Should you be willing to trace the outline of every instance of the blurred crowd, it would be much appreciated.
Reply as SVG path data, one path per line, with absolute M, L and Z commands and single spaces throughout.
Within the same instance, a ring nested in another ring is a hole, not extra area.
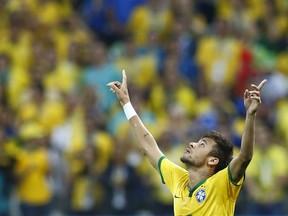
M 106 83 L 121 79 L 122 68 L 126 70 L 131 101 L 144 123 L 154 136 L 163 152 L 174 162 L 181 165 L 179 158 L 189 140 L 196 140 L 207 130 L 216 130 L 226 135 L 235 145 L 235 155 L 240 148 L 245 116 L 245 108 L 243 104 L 243 92 L 252 83 L 258 84 L 265 77 L 268 81 L 262 92 L 262 105 L 257 114 L 256 137 L 256 147 L 254 157 L 247 171 L 245 182 L 236 207 L 236 215 L 288 215 L 288 132 L 288 0 L 82 0 L 0 0 L 0 216 L 97 215 L 173 215 L 172 198 L 156 171 L 152 168 L 139 150 L 121 107 L 115 95 L 110 93 Z

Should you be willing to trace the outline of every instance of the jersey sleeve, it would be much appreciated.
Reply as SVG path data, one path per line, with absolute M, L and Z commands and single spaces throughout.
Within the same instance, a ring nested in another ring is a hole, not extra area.
M 159 159 L 158 164 L 158 170 L 163 184 L 166 184 L 172 194 L 175 192 L 177 185 L 178 181 L 188 175 L 188 173 L 186 170 L 172 162 L 164 156 L 163 156 Z
M 244 176 L 237 182 L 234 181 L 230 172 L 230 164 L 229 166 L 222 170 L 217 173 L 211 178 L 213 182 L 213 185 L 218 188 L 219 192 L 220 190 L 222 194 L 228 198 L 234 200 L 236 200 L 238 196 L 245 178 L 245 176 Z

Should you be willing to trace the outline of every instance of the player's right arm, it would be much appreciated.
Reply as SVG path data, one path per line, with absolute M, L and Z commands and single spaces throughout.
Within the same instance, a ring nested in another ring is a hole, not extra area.
M 159 148 L 154 138 L 151 134 L 147 129 L 139 117 L 136 113 L 130 102 L 130 99 L 127 86 L 127 79 L 124 69 L 122 72 L 122 83 L 118 82 L 119 81 L 114 81 L 107 84 L 110 88 L 111 87 L 110 91 L 116 94 L 123 108 L 126 115 L 126 116 L 129 120 L 130 125 L 138 141 L 141 150 L 148 159 L 152 165 L 155 169 L 158 169 L 158 163 L 159 159 L 163 156 L 163 154 Z

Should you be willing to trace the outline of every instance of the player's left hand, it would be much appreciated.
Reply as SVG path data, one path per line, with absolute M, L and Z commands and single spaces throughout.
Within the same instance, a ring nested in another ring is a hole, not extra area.
M 265 78 L 258 86 L 253 84 L 251 84 L 252 90 L 250 90 L 246 89 L 244 93 L 244 103 L 246 110 L 247 113 L 252 115 L 256 113 L 258 108 L 259 104 L 261 104 L 261 98 L 260 91 L 263 86 L 267 81 Z

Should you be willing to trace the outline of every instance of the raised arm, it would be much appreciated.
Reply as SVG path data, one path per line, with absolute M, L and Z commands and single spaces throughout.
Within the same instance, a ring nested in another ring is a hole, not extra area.
M 242 137 L 241 148 L 239 154 L 231 161 L 230 166 L 231 175 L 234 182 L 238 182 L 243 176 L 247 167 L 252 159 L 255 140 L 255 122 L 257 110 L 261 102 L 260 91 L 263 86 L 267 80 L 265 79 L 257 86 L 253 84 L 251 85 L 252 89 L 250 92 L 247 88 L 244 93 L 244 103 L 246 110 L 245 128 Z
M 144 125 L 131 104 L 127 86 L 127 76 L 126 78 L 125 70 L 123 70 L 122 73 L 122 83 L 118 82 L 119 81 L 114 81 L 107 84 L 110 88 L 111 87 L 110 91 L 116 94 L 123 108 L 124 112 L 137 139 L 139 143 L 140 147 L 140 148 L 144 154 L 148 159 L 154 168 L 157 169 L 158 167 L 158 162 L 160 158 L 163 154 L 160 150 L 154 138 L 153 137 Z

